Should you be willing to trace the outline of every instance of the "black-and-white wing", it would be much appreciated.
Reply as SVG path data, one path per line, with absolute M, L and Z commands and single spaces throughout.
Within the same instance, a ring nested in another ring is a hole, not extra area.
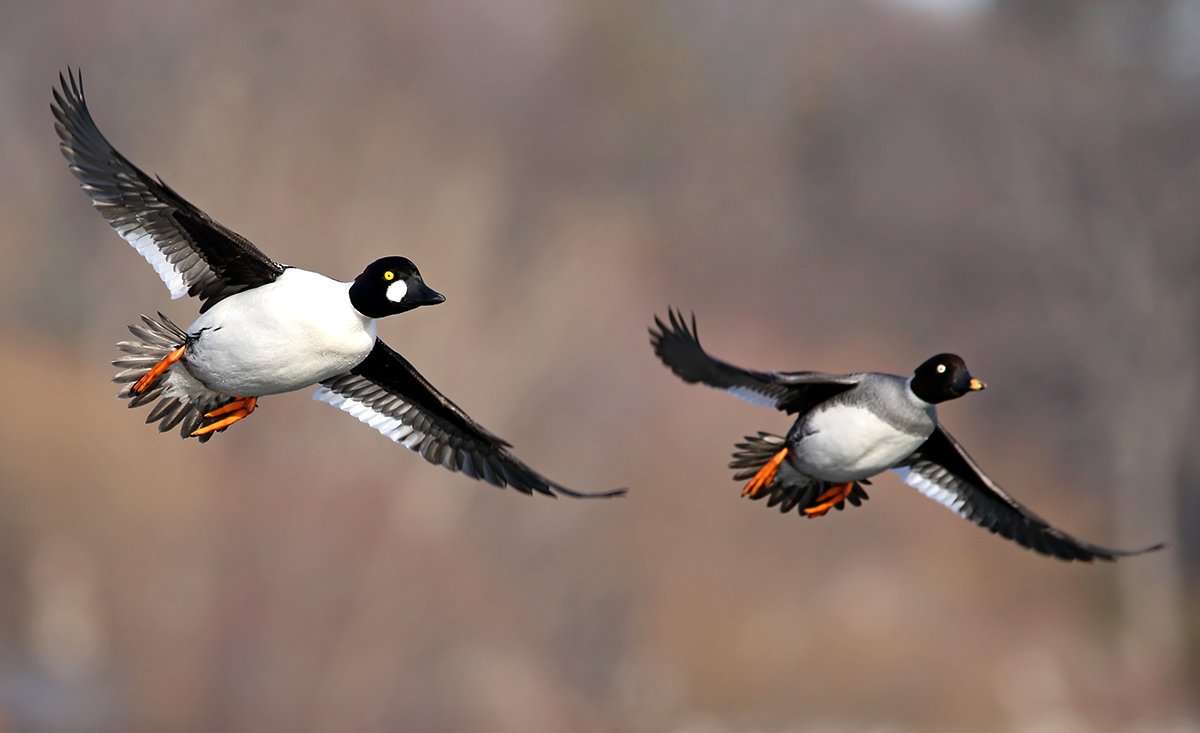
M 378 339 L 370 355 L 350 372 L 324 381 L 313 398 L 344 410 L 392 440 L 416 452 L 430 462 L 500 487 L 509 486 L 525 494 L 563 495 L 577 498 L 610 497 L 625 494 L 624 489 L 592 493 L 574 491 L 542 476 L 510 453 L 508 443 L 483 428 L 435 388 L 406 360 Z
M 1080 541 L 1055 528 L 1007 494 L 983 473 L 958 442 L 948 433 L 939 427 L 904 465 L 895 469 L 907 483 L 926 496 L 976 524 L 1032 550 L 1062 559 L 1089 562 L 1095 559 L 1112 561 L 1119 557 L 1136 555 L 1160 549 L 1164 546 L 1160 544 L 1133 551 L 1106 548 Z
M 655 326 L 650 329 L 651 344 L 661 361 L 685 382 L 704 384 L 727 392 L 754 404 L 773 407 L 789 413 L 803 413 L 836 395 L 851 389 L 861 381 L 862 375 L 839 375 L 808 371 L 794 372 L 760 372 L 740 368 L 714 358 L 705 352 L 699 341 L 694 314 L 690 326 L 681 314 L 670 308 L 668 315 L 669 325 L 655 315 Z
M 108 223 L 152 265 L 175 299 L 189 294 L 203 299 L 202 312 L 229 295 L 274 281 L 284 269 L 243 237 L 216 222 L 158 179 L 151 178 L 112 147 L 96 126 L 84 97 L 81 76 L 70 71 L 65 79 L 60 73 L 60 87 L 53 90 L 52 110 L 62 152 L 85 192 Z

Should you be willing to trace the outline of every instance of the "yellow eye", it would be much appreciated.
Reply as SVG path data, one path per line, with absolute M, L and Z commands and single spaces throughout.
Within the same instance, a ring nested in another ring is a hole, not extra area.
M 386 281 L 391 281 L 395 279 L 395 273 L 389 270 L 385 272 L 383 276 Z

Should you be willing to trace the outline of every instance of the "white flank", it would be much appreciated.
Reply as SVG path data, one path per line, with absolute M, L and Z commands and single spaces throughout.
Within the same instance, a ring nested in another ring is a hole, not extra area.
M 187 357 L 189 369 L 205 384 L 226 394 L 263 396 L 305 388 L 350 370 L 368 356 L 376 341 L 376 322 L 358 313 L 349 301 L 349 284 L 296 268 L 289 268 L 273 282 L 226 297 L 200 316 L 188 327 L 188 332 L 198 336 Z
M 795 459 L 801 471 L 822 480 L 840 482 L 867 478 L 892 467 L 908 456 L 922 444 L 927 437 L 901 431 L 880 418 L 869 409 L 845 405 L 834 405 L 817 411 L 811 415 L 804 425 L 806 434 L 800 442 Z
M 941 486 L 924 476 L 913 471 L 907 466 L 893 469 L 902 480 L 922 494 L 963 517 L 967 516 L 964 510 L 966 503 L 965 498 Z

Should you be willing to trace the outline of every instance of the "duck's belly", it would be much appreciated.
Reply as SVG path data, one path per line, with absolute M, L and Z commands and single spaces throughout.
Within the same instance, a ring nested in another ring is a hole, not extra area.
M 793 444 L 795 465 L 804 473 L 818 479 L 834 482 L 845 482 L 868 478 L 892 467 L 908 456 L 927 439 L 928 435 L 919 435 L 897 429 L 867 409 L 840 405 L 816 413 L 804 424 L 800 439 Z
M 361 317 L 349 303 L 345 285 L 313 273 L 289 269 L 276 282 L 225 298 L 200 317 L 187 329 L 194 339 L 186 355 L 187 370 L 211 389 L 234 396 L 258 396 L 298 390 L 349 370 L 368 356 L 375 342 L 375 321 Z

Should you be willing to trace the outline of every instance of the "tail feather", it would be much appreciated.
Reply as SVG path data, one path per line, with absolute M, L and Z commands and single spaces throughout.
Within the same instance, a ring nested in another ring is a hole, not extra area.
M 160 384 L 143 393 L 139 394 L 130 394 L 130 399 L 128 407 L 132 409 L 152 402 L 162 395 L 165 387 Z
M 758 471 L 765 464 L 786 445 L 786 440 L 779 436 L 760 431 L 756 436 L 745 436 L 745 442 L 738 443 L 729 467 L 735 469 L 734 479 L 739 481 L 752 478 Z
M 154 423 L 164 419 L 169 413 L 174 417 L 174 412 L 185 404 L 177 397 L 169 397 L 162 400 L 152 407 L 146 419 L 147 424 Z
M 158 432 L 167 432 L 179 424 L 190 415 L 199 415 L 199 413 L 193 410 L 190 403 L 178 397 L 172 397 L 163 400 L 159 405 L 154 408 L 146 420 L 147 425 L 158 421 Z M 194 427 L 187 430 L 189 435 Z
M 141 323 L 129 325 L 128 330 L 136 339 L 118 342 L 117 348 L 122 354 L 111 363 L 121 369 L 113 377 L 114 382 L 123 385 L 117 397 L 128 401 L 128 408 L 135 408 L 155 403 L 146 417 L 146 424 L 158 423 L 158 432 L 166 432 L 179 425 L 181 437 L 186 438 L 205 422 L 204 414 L 230 402 L 233 398 L 208 389 L 191 375 L 182 364 L 176 364 L 160 377 L 144 393 L 136 394 L 131 390 L 134 384 L 172 351 L 189 342 L 188 334 L 160 312 L 156 318 L 145 315 L 140 316 Z M 212 433 L 199 436 L 200 442 L 205 442 L 212 437 Z
M 785 460 L 780 466 L 772 481 L 752 498 L 756 501 L 765 499 L 767 507 L 776 508 L 784 515 L 794 510 L 804 517 L 803 509 L 817 505 L 819 496 L 834 485 L 803 474 Z M 736 445 L 729 467 L 734 469 L 734 480 L 743 481 L 753 478 L 787 443 L 784 437 L 760 431 L 755 436 L 745 436 L 744 441 Z M 861 485 L 870 483 L 862 480 L 855 483 L 846 500 L 832 507 L 840 511 L 844 509 L 846 502 L 857 507 L 870 498 Z

